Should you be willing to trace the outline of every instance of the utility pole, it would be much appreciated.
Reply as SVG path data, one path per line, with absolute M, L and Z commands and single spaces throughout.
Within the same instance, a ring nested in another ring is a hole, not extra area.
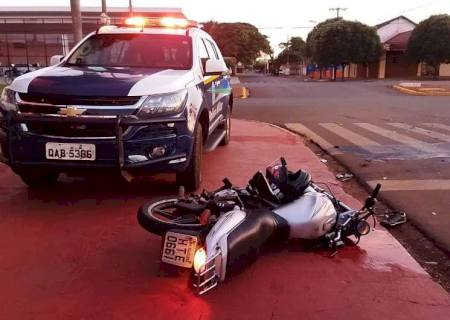
M 290 42 L 289 33 L 287 36 L 287 43 L 286 41 L 287 47 L 286 46 L 287 54 L 287 67 L 289 75 L 290 73 L 290 64 L 289 66 L 290 60 L 289 58 L 290 54 L 290 50 L 289 52 L 290 48 L 289 49 L 290 45 Z
M 331 8 L 328 10 L 332 11 L 336 11 L 337 16 L 336 17 L 336 18 L 340 18 L 340 14 L 339 14 L 341 10 L 344 11 L 348 10 L 346 9 L 348 8 L 334 7 L 336 8 Z
M 107 25 L 110 24 L 110 19 L 108 15 L 107 16 L 107 11 L 106 0 L 102 0 L 102 12 L 100 16 L 100 20 L 103 25 Z
M 78 0 L 70 0 L 71 7 L 72 21 L 74 37 L 75 44 L 82 40 L 82 23 L 81 18 L 80 1 Z
M 133 15 L 133 11 L 132 0 L 129 0 L 129 15 L 132 16 Z

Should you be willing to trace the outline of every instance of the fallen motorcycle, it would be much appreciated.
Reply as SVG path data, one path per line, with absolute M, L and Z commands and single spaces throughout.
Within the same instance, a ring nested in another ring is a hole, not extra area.
M 263 246 L 272 241 L 281 241 L 291 239 L 315 239 L 334 250 L 344 245 L 347 239 L 354 238 L 354 243 L 358 243 L 361 237 L 370 233 L 370 226 L 366 220 L 374 214 L 374 207 L 381 185 L 377 185 L 360 210 L 353 209 L 337 199 L 330 190 L 326 191 L 313 182 L 309 173 L 301 170 L 294 173 L 289 171 L 285 160 L 281 157 L 280 162 L 267 167 L 265 176 L 261 171 L 256 173 L 245 188 L 234 187 L 228 179 L 223 179 L 224 185 L 214 192 L 203 191 L 200 195 L 181 195 L 177 198 L 147 203 L 139 209 L 137 218 L 141 226 L 152 233 L 163 236 L 163 245 L 161 251 L 162 262 L 182 267 L 194 269 L 194 286 L 200 295 L 212 289 L 225 279 L 230 272 L 240 270 L 255 260 Z

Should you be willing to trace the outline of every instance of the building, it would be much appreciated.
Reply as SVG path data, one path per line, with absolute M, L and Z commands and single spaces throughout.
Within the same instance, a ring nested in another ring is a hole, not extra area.
M 429 70 L 424 63 L 420 63 L 409 58 L 407 54 L 407 45 L 412 32 L 416 26 L 416 23 L 404 16 L 399 16 L 380 24 L 376 25 L 377 33 L 379 37 L 383 48 L 379 60 L 368 65 L 359 65 L 351 64 L 344 69 L 344 77 L 349 78 L 376 78 L 380 79 L 393 78 L 414 78 L 427 75 Z M 438 76 L 445 77 L 450 77 L 450 64 L 441 64 Z M 331 77 L 330 71 L 322 72 L 322 77 Z M 316 78 L 320 75 L 317 70 L 313 77 Z
M 72 21 L 70 7 L 3 7 L 0 12 L 0 67 L 6 67 L 12 64 L 21 65 L 37 65 L 41 67 L 49 65 L 51 56 L 59 54 L 67 54 L 71 48 L 75 45 L 73 36 Z M 101 15 L 101 7 L 82 7 L 82 29 L 84 35 L 96 30 L 102 25 Z M 166 16 L 179 17 L 185 17 L 181 10 L 177 8 L 133 8 L 133 14 L 150 17 Z M 113 7 L 107 9 L 111 24 L 118 24 L 123 23 L 124 19 L 129 16 L 128 8 L 121 8 Z
M 419 67 L 418 63 L 409 59 L 406 53 L 408 41 L 414 28 L 416 27 L 416 23 L 404 16 L 397 17 L 377 25 L 377 32 L 383 47 L 383 51 L 378 62 L 373 65 L 369 66 L 369 77 L 376 77 L 381 79 L 386 78 L 416 77 L 418 75 Z

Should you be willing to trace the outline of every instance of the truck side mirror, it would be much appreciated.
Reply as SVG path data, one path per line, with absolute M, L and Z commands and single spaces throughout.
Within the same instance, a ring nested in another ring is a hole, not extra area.
M 224 61 L 215 59 L 208 59 L 205 64 L 205 75 L 219 75 L 223 73 L 226 73 L 228 70 Z
M 64 57 L 64 55 L 55 55 L 50 58 L 50 65 L 52 66 L 57 64 L 61 62 Z

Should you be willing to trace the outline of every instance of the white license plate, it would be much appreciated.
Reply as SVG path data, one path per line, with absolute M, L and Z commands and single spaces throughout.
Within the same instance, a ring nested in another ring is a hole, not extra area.
M 66 143 L 56 143 L 48 142 L 45 147 L 46 159 L 59 160 L 75 160 L 94 161 L 96 158 L 96 149 L 94 144 L 88 144 Z
M 197 247 L 198 239 L 196 236 L 194 236 L 172 232 L 168 231 L 165 236 L 162 251 L 162 261 L 166 263 L 172 264 L 177 266 L 189 268 L 192 267 L 194 255 Z

